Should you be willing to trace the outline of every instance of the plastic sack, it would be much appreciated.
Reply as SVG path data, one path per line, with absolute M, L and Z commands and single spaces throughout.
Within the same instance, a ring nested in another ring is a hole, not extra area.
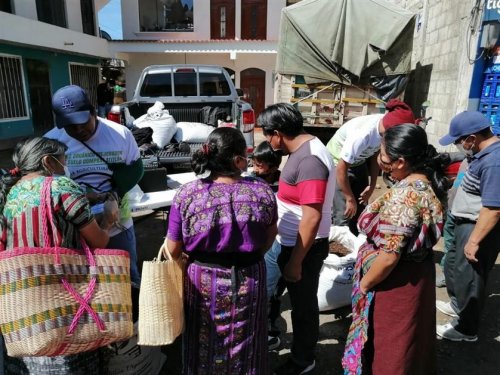
M 350 305 L 351 301 L 352 285 L 354 272 L 355 260 L 350 254 L 344 257 L 340 257 L 334 254 L 329 254 L 325 260 L 322 268 L 320 274 L 317 297 L 318 297 L 318 306 L 320 311 L 330 310 Z
M 190 122 L 178 122 L 177 125 L 177 130 L 174 137 L 178 143 L 179 142 L 197 143 L 206 142 L 210 134 L 215 128 L 211 126 L 202 123 Z
M 320 274 L 317 297 L 318 297 L 318 306 L 320 311 L 326 311 L 350 305 L 351 301 L 352 285 L 354 273 L 354 268 L 359 248 L 366 240 L 366 236 L 363 233 L 356 237 L 347 226 L 331 226 L 329 238 L 330 242 L 334 241 L 339 243 L 352 252 L 341 258 L 335 254 L 329 254 L 325 260 L 322 268 Z
M 130 201 L 139 202 L 141 201 L 144 195 L 144 193 L 137 183 L 128 193 L 128 197 Z
M 160 347 L 139 346 L 137 343 L 137 322 L 134 326 L 135 335 L 129 340 L 108 346 L 109 352 L 109 359 L 107 375 L 141 375 L 145 374 L 152 375 L 158 375 L 166 361 L 166 355 L 161 352 Z
M 157 101 L 153 106 L 148 109 L 147 113 L 134 121 L 133 124 L 139 128 L 150 127 L 153 129 L 153 133 L 152 138 L 154 143 L 158 145 L 159 148 L 162 148 L 169 143 L 176 132 L 177 128 L 176 122 L 175 120 L 164 107 L 163 103 Z

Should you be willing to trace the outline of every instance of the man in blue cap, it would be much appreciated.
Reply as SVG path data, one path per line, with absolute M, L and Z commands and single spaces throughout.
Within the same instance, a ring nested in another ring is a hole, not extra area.
M 500 185 L 500 143 L 498 138 L 492 134 L 490 121 L 478 111 L 464 111 L 453 118 L 450 124 L 449 133 L 439 140 L 442 146 L 453 144 L 469 157 L 469 166 L 458 189 L 450 212 L 455 218 L 454 244 L 450 248 L 447 254 L 444 269 L 448 294 L 451 302 L 437 301 L 436 306 L 441 312 L 454 318 L 452 322 L 437 326 L 437 336 L 453 341 L 476 341 L 480 317 L 485 300 L 485 288 L 488 275 L 494 265 L 500 249 L 500 195 L 497 190 Z
M 96 112 L 85 91 L 80 86 L 70 85 L 62 88 L 55 92 L 52 99 L 52 106 L 56 122 L 56 127 L 46 133 L 44 137 L 58 140 L 67 146 L 66 159 L 71 178 L 82 186 L 83 190 L 86 191 L 94 213 L 98 213 L 103 206 L 102 201 L 110 197 L 110 192 L 116 193 L 120 198 L 120 216 L 118 221 L 109 229 L 110 241 L 107 248 L 123 249 L 129 251 L 131 262 L 131 280 L 138 288 L 140 279 L 137 263 L 135 232 L 126 194 L 141 178 L 143 174 L 143 167 L 138 147 L 132 134 L 126 127 L 96 116 Z

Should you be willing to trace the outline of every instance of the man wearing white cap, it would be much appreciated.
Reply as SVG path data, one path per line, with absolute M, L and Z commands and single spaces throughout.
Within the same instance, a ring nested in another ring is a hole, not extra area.
M 448 294 L 451 302 L 437 301 L 436 307 L 445 314 L 454 318 L 451 323 L 436 326 L 438 336 L 453 341 L 476 341 L 480 317 L 485 300 L 485 288 L 489 272 L 494 265 L 500 249 L 500 195 L 497 190 L 500 185 L 500 141 L 492 134 L 489 120 L 478 111 L 464 111 L 453 118 L 450 124 L 449 133 L 439 140 L 442 146 L 453 144 L 470 158 L 469 166 L 459 187 L 452 205 L 451 212 L 455 219 L 454 246 L 451 246 L 447 254 L 444 269 Z

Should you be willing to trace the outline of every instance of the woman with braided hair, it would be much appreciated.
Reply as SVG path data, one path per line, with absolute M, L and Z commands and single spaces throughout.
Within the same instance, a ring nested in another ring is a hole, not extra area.
M 359 251 L 356 266 L 352 299 L 353 321 L 350 328 L 343 359 L 345 374 L 435 374 L 435 342 L 436 338 L 435 319 L 435 271 L 432 248 L 441 236 L 443 225 L 443 203 L 446 199 L 448 184 L 444 171 L 449 159 L 448 154 L 438 154 L 434 147 L 428 143 L 425 131 L 415 124 L 387 128 L 382 141 L 378 162 L 382 170 L 389 173 L 396 183 L 388 192 L 367 206 L 357 222 L 360 229 L 368 238 Z
M 210 135 L 207 142 L 192 156 L 192 167 L 199 179 L 181 186 L 175 197 L 170 211 L 167 238 L 167 248 L 175 259 L 183 254 L 189 258 L 185 281 L 185 303 L 186 325 L 184 336 L 183 374 L 213 374 L 256 375 L 268 373 L 267 352 L 267 306 L 265 266 L 263 256 L 266 250 L 270 248 L 277 233 L 277 213 L 275 196 L 270 186 L 263 180 L 250 177 L 242 177 L 241 172 L 247 167 L 246 142 L 241 132 L 235 128 L 224 127 L 215 129 Z
M 78 184 L 67 177 L 65 155 L 67 147 L 58 141 L 40 137 L 34 137 L 21 142 L 16 145 L 13 155 L 14 169 L 0 177 L 0 251 L 10 251 L 14 248 L 22 247 L 41 248 L 50 246 L 54 243 L 47 244 L 40 232 L 41 224 L 44 219 L 42 210 L 40 210 L 42 185 L 47 178 L 51 178 L 51 196 L 54 209 L 53 218 L 57 228 L 57 234 L 49 229 L 49 236 L 53 237 L 52 242 L 59 238 L 62 247 L 81 249 L 81 237 L 85 240 L 90 247 L 105 247 L 109 239 L 107 232 L 99 226 L 91 211 L 89 202 Z M 22 374 L 74 374 L 97 375 L 106 370 L 106 349 L 98 349 L 72 355 L 48 357 L 29 357 L 15 358 L 4 356 L 4 373 L 13 375 Z M 39 287 L 44 289 L 44 283 L 50 283 L 50 279 L 40 282 Z M 33 326 L 28 325 L 25 329 L 35 329 Z

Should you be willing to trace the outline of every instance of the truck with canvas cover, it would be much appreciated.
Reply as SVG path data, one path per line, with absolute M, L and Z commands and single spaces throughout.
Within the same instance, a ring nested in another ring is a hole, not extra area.
M 400 7 L 383 0 L 304 0 L 282 9 L 281 24 L 276 67 L 277 75 L 274 97 L 275 102 L 294 102 L 304 115 L 306 129 L 312 133 L 318 135 L 323 141 L 328 140 L 343 123 L 357 116 L 384 112 L 384 102 L 392 98 L 399 97 L 403 94 L 411 67 L 411 58 L 415 20 L 415 15 Z

